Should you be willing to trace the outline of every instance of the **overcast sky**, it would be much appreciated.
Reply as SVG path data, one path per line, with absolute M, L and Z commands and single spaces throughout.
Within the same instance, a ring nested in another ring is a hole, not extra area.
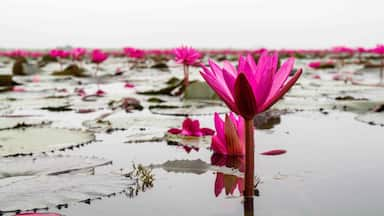
M 173 47 L 182 44 L 203 48 L 255 48 L 259 47 L 276 48 L 320 48 L 343 44 L 353 46 L 361 45 L 366 46 L 372 46 L 378 43 L 384 43 L 384 0 L 226 0 L 75 0 L 0 0 L 0 47 L 44 48 L 65 45 L 92 47 L 120 47 L 129 45 L 146 48 Z

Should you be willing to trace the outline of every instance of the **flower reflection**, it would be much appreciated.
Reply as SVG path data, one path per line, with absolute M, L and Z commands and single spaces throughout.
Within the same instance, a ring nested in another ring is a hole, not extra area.
M 238 192 L 242 195 L 244 190 L 244 181 L 243 177 L 240 177 L 233 174 L 228 174 L 220 172 L 216 172 L 215 188 L 214 190 L 216 198 L 220 195 L 224 189 L 226 195 L 233 195 L 237 187 Z M 211 158 L 211 164 L 215 166 L 226 167 L 236 169 L 240 171 L 240 172 L 244 172 L 245 166 L 245 162 L 244 157 L 225 156 L 218 154 L 213 154 Z

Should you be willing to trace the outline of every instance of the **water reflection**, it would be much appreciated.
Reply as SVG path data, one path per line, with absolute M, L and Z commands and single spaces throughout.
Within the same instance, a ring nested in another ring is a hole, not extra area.
M 225 195 L 233 195 L 237 187 L 239 193 L 242 195 L 244 188 L 244 178 L 233 174 L 229 174 L 221 172 L 217 172 L 215 182 L 215 190 L 214 188 L 215 196 L 218 197 L 222 192 L 225 188 Z M 235 169 L 241 172 L 244 172 L 245 166 L 245 157 L 240 157 L 226 156 L 218 154 L 213 154 L 211 158 L 211 164 L 215 166 L 231 168 Z
M 217 172 L 216 175 L 214 192 L 216 197 L 217 197 L 221 194 L 223 190 L 225 190 L 225 196 L 234 195 L 236 187 L 240 195 L 242 195 L 244 190 L 244 178 L 234 174 L 229 174 L 222 172 Z M 230 168 L 234 169 L 240 172 L 240 173 L 244 173 L 245 169 L 245 158 L 237 156 L 236 157 L 232 156 L 226 156 L 218 154 L 213 154 L 211 158 L 211 165 L 216 166 Z M 244 208 L 244 216 L 254 216 L 254 201 L 253 197 L 250 198 L 244 198 L 243 204 Z M 255 194 L 258 195 L 258 191 L 259 190 L 255 189 Z

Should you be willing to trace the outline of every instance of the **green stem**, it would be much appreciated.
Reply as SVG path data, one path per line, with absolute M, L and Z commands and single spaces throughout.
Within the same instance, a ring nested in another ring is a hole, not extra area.
M 381 63 L 380 68 L 380 84 L 384 83 L 383 82 L 384 74 L 383 68 L 384 64 L 384 57 L 382 54 L 381 57 L 381 61 L 380 65 Z
M 97 62 L 96 67 L 95 75 L 97 86 L 98 91 L 100 88 L 99 80 L 98 73 L 99 69 L 99 65 Z
M 253 119 L 246 119 L 245 122 L 245 137 L 246 153 L 245 162 L 246 160 L 245 169 L 245 186 L 244 197 L 246 198 L 250 198 L 254 196 L 254 134 Z
M 189 83 L 189 66 L 186 64 L 183 65 L 184 73 L 184 88 L 186 89 L 188 87 Z

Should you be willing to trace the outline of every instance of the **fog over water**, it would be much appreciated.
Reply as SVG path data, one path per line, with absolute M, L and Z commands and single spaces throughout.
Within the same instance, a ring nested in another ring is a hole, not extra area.
M 141 0 L 137 1 L 119 0 L 69 0 L 63 1 L 41 0 L 1 0 L 0 5 L 0 47 L 9 47 L 43 48 L 67 45 L 91 47 L 119 47 L 129 45 L 146 48 L 171 47 L 186 44 L 202 48 L 256 48 L 260 47 L 275 48 L 321 48 L 343 44 L 353 46 L 373 46 L 379 43 L 384 43 L 384 13 L 382 13 L 384 1 L 380 0 L 319 0 L 315 1 L 301 0 L 190 0 Z

